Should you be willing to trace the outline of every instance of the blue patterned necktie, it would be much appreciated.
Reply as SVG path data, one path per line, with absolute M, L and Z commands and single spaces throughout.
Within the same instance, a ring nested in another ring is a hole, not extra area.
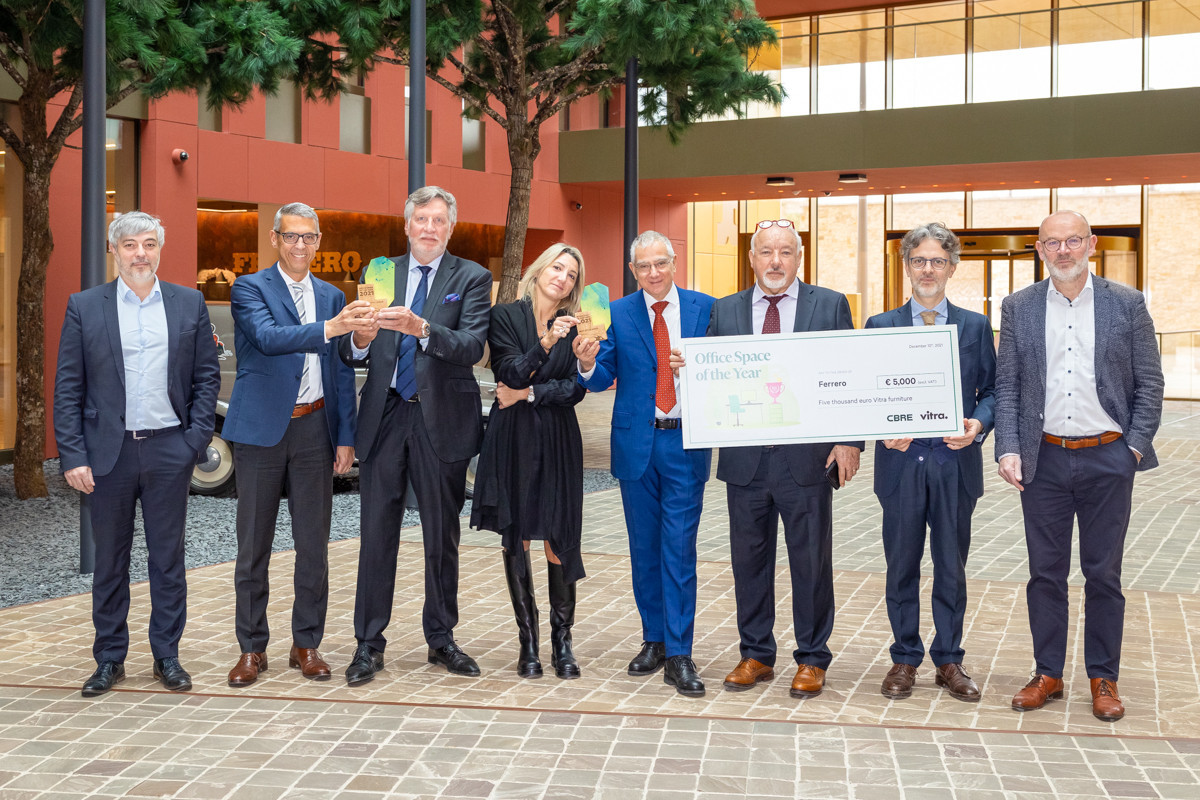
M 402 339 L 399 348 L 395 384 L 396 391 L 406 400 L 411 399 L 417 392 L 415 368 L 415 352 L 417 345 L 417 336 L 405 335 Z M 413 313 L 420 316 L 423 311 L 428 292 L 428 277 L 431 270 L 430 266 L 418 266 L 422 274 L 410 307 Z

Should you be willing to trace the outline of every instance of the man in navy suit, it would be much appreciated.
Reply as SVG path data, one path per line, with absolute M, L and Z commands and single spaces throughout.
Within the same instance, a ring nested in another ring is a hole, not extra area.
M 677 377 L 670 369 L 670 353 L 681 337 L 704 336 L 714 298 L 701 293 L 675 287 L 675 254 L 669 239 L 655 231 L 645 231 L 631 245 L 629 267 L 637 279 L 640 290 L 611 304 L 611 325 L 602 344 L 579 336 L 575 345 L 582 384 L 591 391 L 603 391 L 617 383 L 611 430 L 611 470 L 620 485 L 630 547 L 634 595 L 642 622 L 643 646 L 628 668 L 630 676 L 650 675 L 666 663 L 665 681 L 686 697 L 704 696 L 705 689 L 691 658 L 696 600 L 696 542 L 705 485 L 709 475 L 710 449 L 683 450 Z
M 925 650 L 920 634 L 920 569 L 928 524 L 934 575 L 932 606 L 936 635 L 928 652 L 936 668 L 935 682 L 957 699 L 976 703 L 980 698 L 979 688 L 962 667 L 964 652 L 961 644 L 967 595 L 965 569 L 970 543 L 972 513 L 983 492 L 982 444 L 994 421 L 995 347 L 990 323 L 984 315 L 957 307 L 946 300 L 945 287 L 955 271 L 961 248 L 956 234 L 937 222 L 911 229 L 901 241 L 901 256 L 913 291 L 910 301 L 891 311 L 870 317 L 865 328 L 890 328 L 920 325 L 955 325 L 958 330 L 960 374 L 964 415 L 964 435 L 939 438 L 880 439 L 875 446 L 874 489 L 883 510 L 882 538 L 887 565 L 886 604 L 894 638 L 891 653 L 893 663 L 882 684 L 882 694 L 893 699 L 910 697 Z
M 239 278 L 230 290 L 238 370 L 222 434 L 233 443 L 238 497 L 235 626 L 241 655 L 227 678 L 229 686 L 249 686 L 267 666 L 269 565 L 281 495 L 286 486 L 296 554 L 289 665 L 310 679 L 328 680 L 331 672 L 318 651 L 323 636 L 328 596 L 327 550 L 332 510 L 332 475 L 346 473 L 354 462 L 355 406 L 354 372 L 339 359 L 333 339 L 354 329 L 371 327 L 371 304 L 361 300 L 348 305 L 341 290 L 309 273 L 321 239 L 317 213 L 307 205 L 295 202 L 278 209 L 270 236 L 279 258 L 272 267 Z
M 842 486 L 858 471 L 862 441 L 835 444 L 727 447 L 720 448 L 717 477 L 726 483 L 741 660 L 725 680 L 725 689 L 741 692 L 773 677 L 776 657 L 774 581 L 778 523 L 782 516 L 792 584 L 792 609 L 797 647 L 793 654 L 798 667 L 789 693 L 798 699 L 819 695 L 832 655 L 827 645 L 834 619 L 832 551 L 832 489 L 825 472 L 836 463 L 836 480 Z M 851 329 L 853 324 L 847 298 L 836 291 L 803 283 L 796 277 L 803 252 L 799 236 L 789 220 L 761 221 L 751 241 L 750 261 L 757 280 L 754 286 L 715 302 L 707 334 L 718 336 Z
M 1058 211 L 1042 221 L 1036 247 L 1051 277 L 1004 298 L 996 381 L 996 452 L 1001 477 L 1020 491 L 1030 565 L 1027 602 L 1036 665 L 1033 679 L 1013 698 L 1012 707 L 1020 712 L 1042 708 L 1049 699 L 1062 698 L 1069 612 L 1068 583 L 1074 521 L 1079 525 L 1079 560 L 1084 579 L 1084 658 L 1096 718 L 1116 722 L 1125 714 L 1117 689 L 1124 614 L 1121 571 L 1135 472 L 1158 466 L 1152 442 L 1161 420 L 1164 380 L 1153 324 L 1141 292 L 1090 273 L 1088 264 L 1097 242 L 1084 216 L 1072 211 Z
M 120 215 L 109 225 L 108 240 L 119 278 L 69 297 L 60 344 L 54 396 L 54 427 L 64 477 L 72 488 L 89 495 L 96 553 L 93 589 L 94 656 L 99 667 L 81 688 L 84 697 L 102 695 L 125 677 L 124 661 L 128 650 L 129 568 L 136 505 L 140 500 L 147 548 L 151 601 L 149 636 L 154 662 L 153 673 L 170 691 L 189 691 L 192 681 L 178 660 L 178 645 L 186 623 L 185 524 L 190 477 L 213 434 L 220 378 L 218 359 L 203 295 L 196 290 L 159 281 L 156 276 L 165 232 L 158 219 L 139 211 Z
M 492 275 L 486 268 L 445 252 L 458 215 L 455 197 L 440 187 L 427 186 L 410 195 L 404 207 L 409 253 L 393 259 L 395 274 L 393 305 L 375 313 L 376 326 L 340 339 L 339 354 L 351 367 L 367 366 L 369 375 L 361 393 L 356 444 L 360 462 L 361 536 L 354 625 L 358 647 L 345 675 L 350 686 L 369 682 L 383 666 L 384 632 L 391 618 L 399 540 L 407 483 L 411 477 L 420 515 L 425 552 L 425 602 L 421 621 L 428 647 L 427 660 L 457 675 L 478 676 L 478 664 L 454 641 L 453 630 L 458 620 L 458 576 L 459 514 L 465 500 L 465 480 L 469 461 L 479 450 L 482 434 L 481 398 L 472 367 L 482 357 L 490 320 Z

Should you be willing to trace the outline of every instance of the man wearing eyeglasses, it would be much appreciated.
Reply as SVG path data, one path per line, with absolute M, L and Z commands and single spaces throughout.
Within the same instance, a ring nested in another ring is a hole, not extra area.
M 778 521 L 782 518 L 790 568 L 793 617 L 797 647 L 793 654 L 798 668 L 789 693 L 799 699 L 821 694 L 832 655 L 827 645 L 834 619 L 832 552 L 832 489 L 825 472 L 836 463 L 836 481 L 843 486 L 858 471 L 862 441 L 833 444 L 798 444 L 778 446 L 721 447 L 716 476 L 726 483 L 741 660 L 723 683 L 728 691 L 742 691 L 773 678 L 776 658 L 774 577 Z M 797 274 L 803 251 L 799 236 L 789 220 L 761 221 L 751 241 L 749 259 L 757 280 L 753 287 L 718 300 L 714 305 L 707 335 L 716 336 L 850 329 L 854 327 L 846 295 L 799 281 Z
M 627 673 L 635 677 L 649 676 L 665 665 L 664 681 L 685 697 L 704 697 L 705 687 L 691 656 L 696 602 L 696 542 L 705 485 L 709 476 L 711 451 L 707 449 L 683 450 L 677 376 L 671 372 L 671 350 L 677 350 L 680 338 L 704 336 L 714 299 L 706 294 L 679 288 L 674 284 L 675 254 L 670 241 L 657 231 L 645 231 L 631 243 L 629 267 L 638 281 L 639 291 L 613 302 L 607 339 L 600 343 L 579 336 L 574 345 L 582 385 L 592 391 L 603 391 L 617 383 L 611 430 L 611 468 L 620 485 L 630 548 L 634 596 L 642 622 L 643 647 L 628 665 Z
M 1061 698 L 1070 612 L 1067 578 L 1070 567 L 1074 521 L 1079 525 L 1079 561 L 1084 578 L 1084 659 L 1091 690 L 1093 715 L 1103 721 L 1119 721 L 1125 712 L 1117 688 L 1125 606 L 1121 583 L 1122 554 L 1131 510 L 1134 473 L 1158 465 L 1152 441 L 1160 423 L 1164 382 L 1153 324 L 1141 292 L 1090 273 L 1089 260 L 1098 242 L 1085 218 L 1075 211 L 1057 211 L 1042 222 L 1036 247 L 1051 277 L 1004 298 L 997 368 L 995 446 L 1000 476 L 1020 491 L 1030 572 L 1026 595 L 1036 665 L 1033 678 L 1011 701 L 1015 711 L 1041 709 L 1048 700 Z
M 984 315 L 952 305 L 946 298 L 946 285 L 955 272 L 961 248 L 956 234 L 937 222 L 910 230 L 901 240 L 901 255 L 912 292 L 910 301 L 891 311 L 870 317 L 865 328 L 892 328 L 928 325 L 955 325 L 958 330 L 960 377 L 964 410 L 963 435 L 940 438 L 907 438 L 878 440 L 875 445 L 874 490 L 883 509 L 882 537 L 887 567 L 886 604 L 894 638 L 890 649 L 893 664 L 882 682 L 882 695 L 894 699 L 910 697 L 926 651 L 920 635 L 920 586 L 927 525 L 934 577 L 931 601 L 935 636 L 928 653 L 936 668 L 935 683 L 960 701 L 978 702 L 981 691 L 962 666 L 965 653 L 961 645 L 967 597 L 965 569 L 970 543 L 972 514 L 983 489 L 982 443 L 993 426 L 996 355 L 991 325 Z
M 354 462 L 355 410 L 354 372 L 338 358 L 335 337 L 371 325 L 370 304 L 361 300 L 347 305 L 341 290 L 309 273 L 321 239 L 317 213 L 307 205 L 293 202 L 278 209 L 269 239 L 279 258 L 272 267 L 238 278 L 231 288 L 231 311 L 235 326 L 236 378 L 221 436 L 233 443 L 236 485 L 238 550 L 235 571 L 235 629 L 241 655 L 227 677 L 232 687 L 251 685 L 267 667 L 269 564 L 281 496 L 286 488 L 296 554 L 289 663 L 308 679 L 329 680 L 330 670 L 318 651 L 323 636 L 328 596 L 327 548 L 331 525 L 333 473 L 345 474 Z

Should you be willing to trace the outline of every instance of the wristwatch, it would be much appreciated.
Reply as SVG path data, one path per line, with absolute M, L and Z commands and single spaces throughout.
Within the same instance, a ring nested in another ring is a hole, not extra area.
M 422 325 L 420 338 L 424 339 L 430 337 L 430 326 L 428 321 L 423 321 Z
M 529 393 L 527 397 L 527 402 L 532 404 L 535 399 L 535 394 L 534 387 L 530 385 L 529 389 Z

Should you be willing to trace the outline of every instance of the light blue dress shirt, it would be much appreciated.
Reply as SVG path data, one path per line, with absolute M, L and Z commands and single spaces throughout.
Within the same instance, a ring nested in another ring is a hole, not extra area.
M 117 282 L 117 304 L 125 377 L 126 403 L 125 428 L 130 431 L 165 428 L 181 424 L 170 403 L 168 392 L 168 367 L 169 351 L 167 322 L 161 289 L 157 277 L 149 295 L 143 302 L 119 276 Z
M 937 311 L 934 325 L 944 325 L 948 323 L 948 300 L 944 295 L 942 299 L 933 309 L 927 309 L 913 298 L 910 298 L 910 309 L 912 316 L 912 324 L 917 327 L 924 326 L 924 319 L 920 316 L 921 312 L 932 310 Z

